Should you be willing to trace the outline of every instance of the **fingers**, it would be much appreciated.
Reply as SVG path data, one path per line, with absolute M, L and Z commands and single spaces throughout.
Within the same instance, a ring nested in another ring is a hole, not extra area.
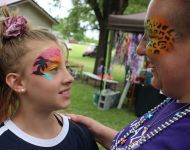
M 85 125 L 90 128 L 93 124 L 93 122 L 97 122 L 96 121 L 88 117 L 80 115 L 72 114 L 67 114 L 68 117 L 71 117 L 69 118 L 75 122 L 81 123 Z
M 73 114 L 65 114 L 68 116 L 75 122 L 81 123 L 87 126 L 87 127 L 91 132 L 94 136 L 97 142 L 99 143 L 106 148 L 109 148 L 111 145 L 111 143 L 114 137 L 115 137 L 117 133 L 118 132 L 114 130 L 108 127 L 107 127 L 95 120 L 85 116 Z

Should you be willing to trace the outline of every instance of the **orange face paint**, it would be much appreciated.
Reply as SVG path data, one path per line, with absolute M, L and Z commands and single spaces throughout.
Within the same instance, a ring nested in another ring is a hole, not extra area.
M 170 51 L 168 50 L 173 46 L 175 35 L 176 35 L 175 32 L 174 28 L 173 28 L 168 24 L 166 20 L 165 20 L 160 17 L 152 17 L 148 19 L 145 24 L 145 31 L 149 39 L 147 39 L 147 43 L 146 47 L 147 51 L 147 55 L 158 54 L 164 54 Z
M 54 69 L 59 67 L 61 62 L 61 53 L 59 49 L 55 48 L 49 48 L 45 50 L 34 60 L 34 63 L 32 69 L 32 74 L 43 76 L 45 79 L 50 80 L 54 77 L 53 76 L 50 72 Z

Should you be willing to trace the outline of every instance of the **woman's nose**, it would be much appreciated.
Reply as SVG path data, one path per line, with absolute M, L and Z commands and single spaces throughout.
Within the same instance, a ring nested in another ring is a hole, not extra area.
M 143 56 L 146 54 L 146 42 L 142 39 L 137 47 L 137 51 L 136 49 L 138 55 Z

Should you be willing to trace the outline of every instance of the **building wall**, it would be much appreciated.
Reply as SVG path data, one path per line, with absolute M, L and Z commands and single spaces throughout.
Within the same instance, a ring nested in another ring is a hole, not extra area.
M 19 13 L 19 15 L 23 15 L 27 17 L 30 21 L 30 22 L 33 27 L 36 26 L 41 26 L 47 28 L 51 30 L 52 28 L 52 24 L 53 26 L 52 22 L 50 22 L 45 15 L 31 4 L 29 3 L 23 3 L 21 4 L 20 4 L 16 6 L 12 6 L 12 9 L 18 9 Z

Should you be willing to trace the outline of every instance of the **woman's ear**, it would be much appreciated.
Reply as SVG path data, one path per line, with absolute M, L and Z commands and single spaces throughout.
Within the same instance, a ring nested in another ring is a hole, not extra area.
M 6 76 L 6 82 L 9 87 L 14 91 L 17 93 L 24 93 L 25 91 L 25 87 L 23 83 L 20 75 L 16 73 L 8 73 Z

